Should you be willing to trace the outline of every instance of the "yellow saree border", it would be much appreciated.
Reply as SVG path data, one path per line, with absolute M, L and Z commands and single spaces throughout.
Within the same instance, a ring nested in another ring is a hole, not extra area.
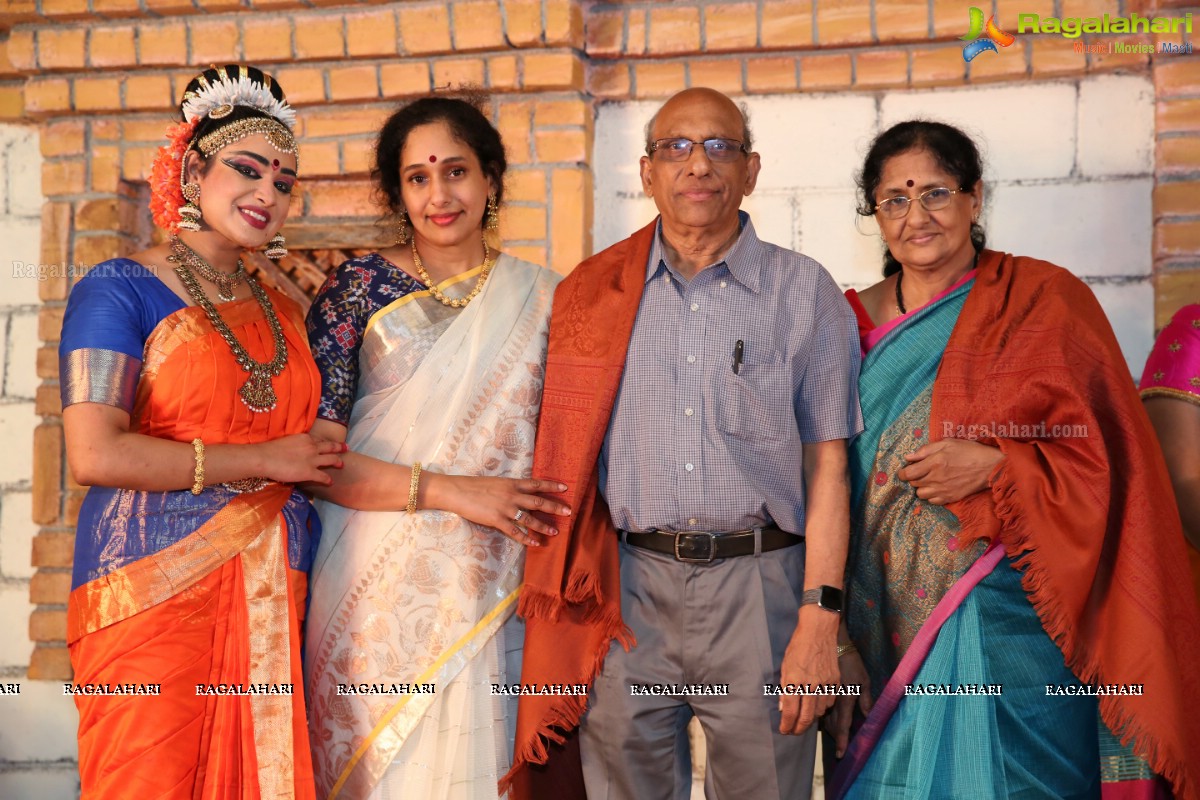
M 242 552 L 242 568 L 247 610 L 249 638 L 249 680 L 252 685 L 269 684 L 275 686 L 289 683 L 291 678 L 290 637 L 288 626 L 279 622 L 288 618 L 287 565 L 285 534 L 277 513 L 273 520 Z M 292 695 L 265 693 L 250 696 L 260 794 L 261 798 L 291 798 L 295 796 L 292 715 Z
M 516 602 L 523 588 L 523 583 L 502 600 L 469 631 L 443 653 L 424 671 L 412 682 L 417 683 L 428 683 L 431 677 L 477 636 L 492 625 L 496 619 Z M 331 789 L 328 800 L 335 800 L 359 763 L 376 740 L 399 712 L 403 709 L 414 695 L 408 694 L 402 696 L 390 710 L 386 713 L 363 740 Z
M 250 545 L 281 511 L 291 493 L 291 486 L 273 483 L 258 492 L 238 495 L 198 529 L 174 544 L 80 586 L 71 593 L 68 607 L 67 642 L 73 643 L 83 636 L 128 618 L 166 600 L 197 582 Z
M 364 338 L 371 330 L 377 321 L 398 308 L 414 300 L 432 295 L 432 289 L 425 289 L 416 292 L 412 292 L 392 302 L 376 311 L 368 320 L 363 333 Z M 443 281 L 435 286 L 441 291 L 461 282 L 477 277 L 482 271 L 482 265 Z

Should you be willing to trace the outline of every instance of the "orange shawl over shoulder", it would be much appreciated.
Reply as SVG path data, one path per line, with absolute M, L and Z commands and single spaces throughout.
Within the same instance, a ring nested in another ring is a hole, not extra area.
M 1092 292 L 1066 270 L 1036 260 L 987 251 L 979 259 L 977 279 L 947 346 L 934 389 L 930 427 L 934 438 L 965 438 L 964 427 L 1046 424 L 1043 438 L 979 438 L 1002 449 L 1005 459 L 992 475 L 991 489 L 949 506 L 962 522 L 962 536 L 998 538 L 1024 572 L 1023 583 L 1044 627 L 1063 652 L 1067 664 L 1084 684 L 1144 684 L 1144 696 L 1114 695 L 1099 699 L 1104 722 L 1172 784 L 1177 797 L 1200 799 L 1200 617 L 1189 584 L 1180 520 L 1165 465 L 1113 332 Z M 1055 425 L 1080 426 L 1065 434 Z
M 564 500 L 573 509 L 572 517 L 556 519 L 559 535 L 548 540 L 546 547 L 527 549 L 524 584 L 518 611 L 527 620 L 522 679 L 525 684 L 590 684 L 597 675 L 614 638 L 627 648 L 635 642 L 621 619 L 617 536 L 607 507 L 598 490 L 598 458 L 616 398 L 645 281 L 645 271 L 657 221 L 582 263 L 559 286 L 554 297 L 542 405 L 532 473 L 539 478 L 561 481 L 568 486 Z M 569 731 L 577 726 L 586 707 L 586 696 L 521 696 L 513 768 L 501 783 L 504 789 L 528 763 L 545 764 L 550 754 L 548 741 L 563 744 Z M 518 782 L 517 795 L 532 791 Z

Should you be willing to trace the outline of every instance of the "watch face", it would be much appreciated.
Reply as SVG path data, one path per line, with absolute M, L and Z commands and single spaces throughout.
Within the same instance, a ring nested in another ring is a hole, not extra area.
M 843 594 L 842 590 L 828 586 L 821 586 L 818 601 L 818 605 L 828 610 L 840 613 L 843 609 Z

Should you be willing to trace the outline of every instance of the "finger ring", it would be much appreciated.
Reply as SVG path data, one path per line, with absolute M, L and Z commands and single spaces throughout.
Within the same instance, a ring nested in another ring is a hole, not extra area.
M 520 523 L 525 516 L 525 511 L 519 508 L 513 518 L 513 522 Z

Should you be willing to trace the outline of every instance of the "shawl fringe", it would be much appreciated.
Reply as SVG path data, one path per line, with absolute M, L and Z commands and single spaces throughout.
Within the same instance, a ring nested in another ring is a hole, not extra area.
M 1107 684 L 1100 657 L 1079 641 L 1068 612 L 1053 591 L 1045 562 L 1047 556 L 1033 546 L 1031 527 L 1026 524 L 1015 479 L 1004 460 L 994 471 L 991 482 L 996 514 L 1000 522 L 1000 539 L 1008 555 L 1022 574 L 1022 585 L 1045 631 L 1063 653 L 1066 665 L 1083 684 Z M 1152 770 L 1180 790 L 1180 797 L 1192 797 L 1194 789 L 1181 759 L 1172 759 L 1154 737 L 1152 729 L 1122 705 L 1120 696 L 1108 695 L 1099 697 L 1100 714 L 1104 722 L 1126 747 L 1132 743 L 1135 754 L 1146 760 Z

